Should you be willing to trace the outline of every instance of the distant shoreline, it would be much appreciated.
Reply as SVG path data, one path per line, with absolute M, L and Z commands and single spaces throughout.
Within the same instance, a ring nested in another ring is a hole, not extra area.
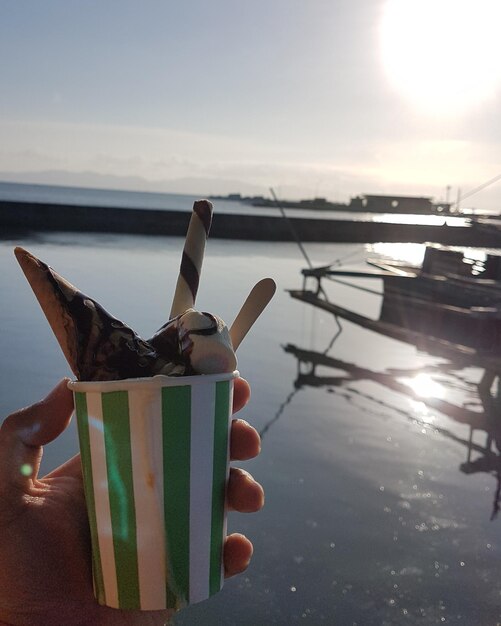
M 215 213 L 210 238 L 264 241 L 294 241 L 293 231 L 303 242 L 344 243 L 409 242 L 416 243 L 434 242 L 451 245 L 482 247 L 501 247 L 501 238 L 495 230 L 458 226 L 442 226 L 307 218 L 291 218 L 287 220 L 274 216 Z M 176 236 L 185 236 L 191 213 L 183 211 L 137 209 L 6 201 L 0 201 L 0 228 L 2 235 L 14 232 L 92 232 Z
M 350 203 L 333 202 L 323 197 L 317 197 L 309 199 L 293 200 L 279 199 L 281 200 L 270 199 L 263 196 L 243 196 L 239 193 L 232 193 L 227 195 L 218 195 L 210 196 L 210 199 L 225 201 L 239 202 L 256 207 L 263 207 L 307 210 L 327 212 L 335 211 L 353 213 L 387 213 L 405 215 L 454 215 L 451 203 L 434 203 L 431 197 L 372 195 L 364 194 L 350 198 Z

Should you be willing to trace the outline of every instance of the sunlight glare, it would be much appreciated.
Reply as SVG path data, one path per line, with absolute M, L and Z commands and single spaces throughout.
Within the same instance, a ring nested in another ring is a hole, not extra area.
M 388 78 L 397 91 L 423 111 L 436 114 L 460 114 L 495 95 L 501 79 L 501 39 L 498 32 L 501 21 L 501 2 L 497 0 L 386 0 L 380 25 L 380 37 L 382 61 Z
M 378 242 L 380 243 L 371 244 L 365 247 L 368 251 L 374 253 L 383 258 L 381 259 L 387 258 L 400 261 L 415 266 L 421 266 L 424 258 L 425 249 L 425 245 L 416 243 L 394 243 Z
M 445 391 L 443 386 L 435 381 L 430 375 L 423 372 L 410 379 L 406 379 L 405 382 L 412 390 L 416 395 L 422 398 L 431 398 L 444 399 Z

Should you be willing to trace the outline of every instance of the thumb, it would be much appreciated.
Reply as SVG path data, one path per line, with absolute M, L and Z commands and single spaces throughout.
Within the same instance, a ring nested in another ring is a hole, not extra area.
M 67 387 L 68 379 L 63 379 L 43 400 L 20 410 L 7 417 L 0 428 L 0 493 L 14 489 L 19 493 L 19 488 L 25 493 L 37 476 L 42 455 L 42 446 L 55 439 L 68 426 L 73 410 L 73 394 Z

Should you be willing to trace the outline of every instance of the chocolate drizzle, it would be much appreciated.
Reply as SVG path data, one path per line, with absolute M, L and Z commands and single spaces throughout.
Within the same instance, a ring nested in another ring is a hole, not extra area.
M 193 303 L 195 300 L 199 285 L 200 276 L 198 271 L 195 265 L 192 260 L 186 252 L 187 251 L 183 251 L 182 255 L 182 259 L 180 269 L 180 273 L 183 277 L 192 295 Z
M 189 328 L 185 327 L 183 318 L 192 310 L 189 310 L 184 313 L 170 320 L 160 328 L 157 332 L 148 342 L 151 345 L 161 354 L 167 353 L 172 355 L 171 358 L 174 363 L 184 364 L 186 369 L 184 374 L 189 375 L 196 373 L 191 363 L 191 355 L 193 348 L 193 343 L 192 336 L 209 336 L 217 334 L 218 330 L 218 322 L 215 316 L 205 312 L 199 313 L 210 320 L 210 324 L 208 327 L 194 328 Z
M 190 375 L 195 373 L 191 366 L 189 359 L 189 354 L 191 350 L 185 351 L 181 341 L 178 325 L 181 315 L 170 320 L 163 325 L 148 342 L 158 353 L 163 355 L 170 354 L 169 359 L 174 365 L 183 367 L 182 374 Z
M 205 336 L 209 336 L 218 333 L 218 324 L 217 320 L 214 315 L 207 312 L 202 312 L 202 315 L 210 319 L 211 323 L 209 327 L 197 329 L 190 330 L 188 334 L 193 335 Z

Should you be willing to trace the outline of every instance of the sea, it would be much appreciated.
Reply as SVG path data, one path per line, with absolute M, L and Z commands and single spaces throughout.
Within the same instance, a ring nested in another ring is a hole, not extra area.
M 492 409 L 495 388 L 481 399 L 477 390 L 484 372 L 475 367 L 463 367 L 353 324 L 291 298 L 288 290 L 301 288 L 306 262 L 296 244 L 209 239 L 196 306 L 217 313 L 230 324 L 255 282 L 270 275 L 278 285 L 275 298 L 238 349 L 238 369 L 252 386 L 252 399 L 240 415 L 262 433 L 262 452 L 256 459 L 239 464 L 263 484 L 267 498 L 263 511 L 252 514 L 229 513 L 229 532 L 244 532 L 254 543 L 254 555 L 247 572 L 226 581 L 223 590 L 209 600 L 180 611 L 171 623 L 177 626 L 243 626 L 317 624 L 361 626 L 413 624 L 493 625 L 501 621 L 501 517 L 498 513 L 501 466 L 496 441 L 499 416 Z M 21 245 L 43 260 L 143 336 L 151 336 L 168 318 L 184 240 L 174 237 L 46 232 L 0 238 L 0 417 L 40 399 L 64 376 L 71 375 L 53 334 L 13 256 L 13 246 Z M 351 269 L 364 269 L 368 257 L 392 257 L 420 263 L 424 252 L 423 245 L 397 244 L 361 245 L 305 243 L 305 251 L 312 265 L 338 264 Z M 351 284 L 330 282 L 327 296 L 334 302 L 372 318 L 379 318 L 382 286 L 376 278 Z M 108 197 L 114 206 L 134 206 L 140 196 L 148 207 L 190 209 L 194 197 L 114 191 Z M 49 472 L 79 450 L 74 421 L 58 439 L 45 447 L 41 473 Z M 100 205 L 109 192 L 28 186 L 32 201 L 53 202 L 56 195 L 65 204 L 88 203 L 91 194 Z M 215 201 L 215 211 L 223 210 L 224 202 Z M 9 194 L 0 184 L 0 199 Z

